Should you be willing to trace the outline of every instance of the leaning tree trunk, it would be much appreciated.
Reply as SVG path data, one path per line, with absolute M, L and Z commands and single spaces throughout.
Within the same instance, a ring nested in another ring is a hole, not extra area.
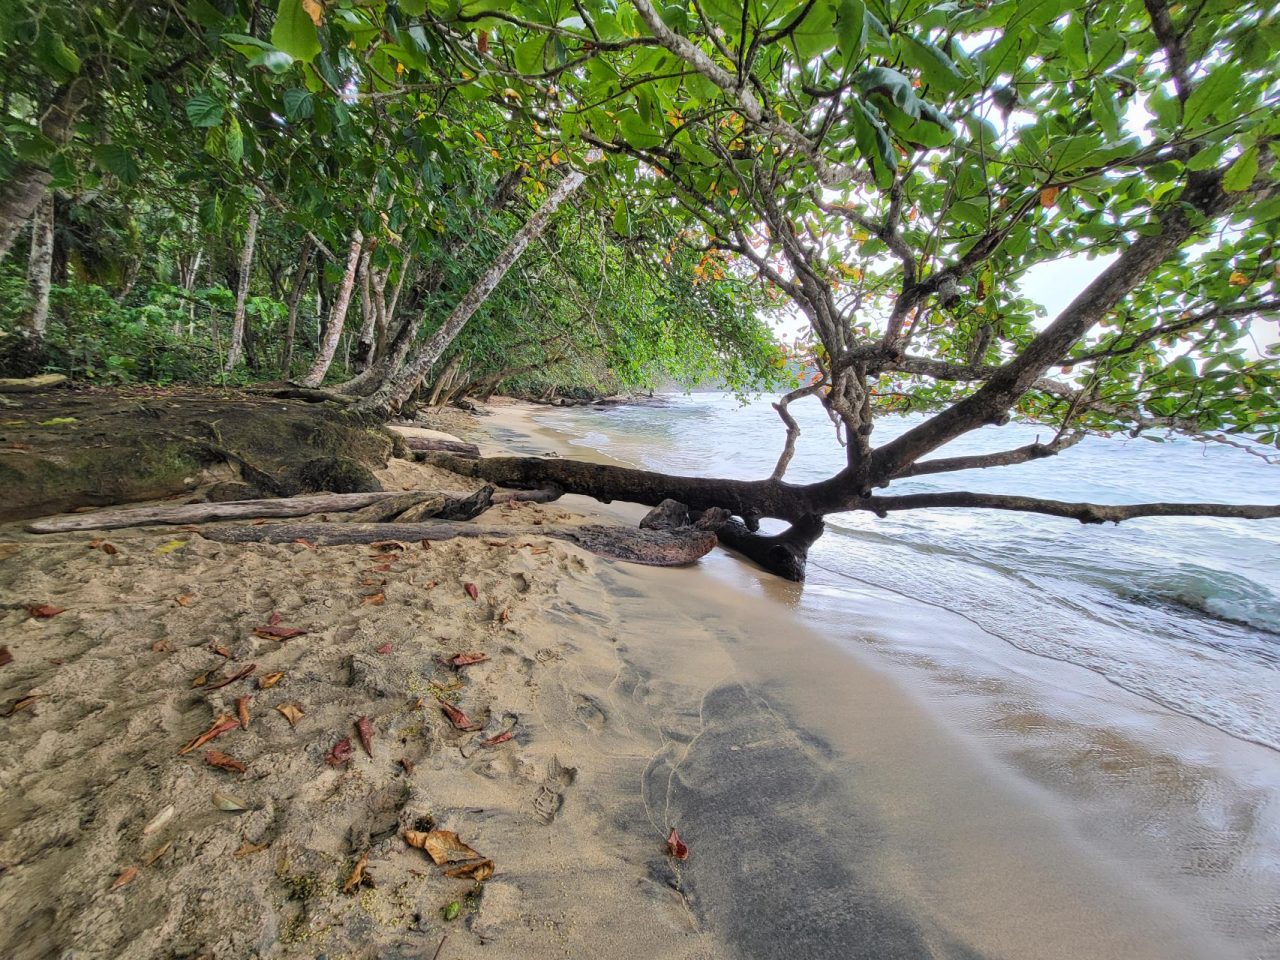
M 361 230 L 357 228 L 353 231 L 343 278 L 333 305 L 321 345 L 311 369 L 300 383 L 312 388 L 319 387 L 332 364 L 343 329 L 346 315 L 352 295 L 364 240 Z
M 360 259 L 357 276 L 360 289 L 361 325 L 357 340 L 355 356 L 353 362 L 353 368 L 358 371 L 365 369 L 372 363 L 376 331 L 376 319 L 373 304 L 371 268 L 371 250 L 367 244 Z
M 238 363 L 243 348 L 247 297 L 259 216 L 257 208 L 253 206 L 249 213 L 249 220 L 239 264 L 237 292 L 231 337 L 224 369 L 226 373 L 232 372 Z
M 586 175 L 578 171 L 570 171 L 543 204 L 517 232 L 508 245 L 457 305 L 439 329 L 416 350 L 404 369 L 355 406 L 358 412 L 383 418 L 396 414 L 422 382 L 426 375 L 532 241 L 541 236 L 554 213 L 584 182 Z
M 19 161 L 11 170 L 7 179 L 0 183 L 0 263 L 5 259 L 22 227 L 33 215 L 44 197 L 48 194 L 53 175 L 47 167 L 27 161 Z M 65 146 L 73 135 L 77 116 L 86 102 L 91 84 L 90 80 L 82 75 L 61 88 L 40 122 L 40 133 L 57 148 Z
M 44 339 L 49 311 L 52 270 L 54 223 L 54 199 L 52 191 L 48 191 L 38 206 L 32 219 L 31 240 L 27 280 L 31 303 L 26 332 L 32 341 L 38 343 Z
M 303 252 L 293 282 L 287 303 L 287 323 L 283 355 L 281 363 L 282 376 L 286 378 L 290 375 L 292 363 L 299 303 L 315 248 L 309 237 L 303 241 Z

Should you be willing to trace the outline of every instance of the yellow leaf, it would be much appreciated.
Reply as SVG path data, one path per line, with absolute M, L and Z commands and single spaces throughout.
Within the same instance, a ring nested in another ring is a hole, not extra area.
M 1233 271 L 1229 277 L 1229 281 L 1230 285 L 1238 287 L 1244 287 L 1250 284 L 1250 278 L 1246 275 L 1238 271 Z
M 311 19 L 316 27 L 321 27 L 324 21 L 325 11 L 324 4 L 319 0 L 302 0 L 302 7 Z
M 1039 197 L 1039 201 L 1042 207 L 1048 208 L 1054 206 L 1059 193 L 1059 188 L 1056 186 L 1049 186 L 1041 190 Z
M 164 555 L 172 552 L 184 546 L 187 541 L 185 540 L 174 539 L 155 549 L 154 552 L 157 555 Z
M 487 140 L 483 134 L 480 131 L 476 130 L 472 133 L 478 141 L 482 143 L 487 143 Z

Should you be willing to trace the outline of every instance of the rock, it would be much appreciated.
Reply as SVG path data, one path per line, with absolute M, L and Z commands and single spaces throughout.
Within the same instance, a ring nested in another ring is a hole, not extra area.
M 283 485 L 293 494 L 314 492 L 353 493 L 382 491 L 382 486 L 367 467 L 352 459 L 338 456 L 311 459 L 288 471 L 283 479 Z

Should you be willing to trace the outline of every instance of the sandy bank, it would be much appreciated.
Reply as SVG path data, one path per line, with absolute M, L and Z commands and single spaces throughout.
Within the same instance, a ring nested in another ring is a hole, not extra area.
M 446 936 L 440 957 L 871 957 L 1166 958 L 1226 956 L 1155 892 L 1133 884 L 1121 867 L 1085 854 L 1052 812 L 1041 811 L 887 677 L 840 654 L 769 599 L 733 591 L 705 572 L 654 570 L 607 563 L 555 542 L 454 542 L 382 552 L 365 547 L 223 546 L 176 529 L 112 531 L 110 553 L 84 535 L 38 538 L 0 528 L 0 629 L 13 661 L 0 667 L 0 701 L 20 708 L 0 721 L 0 909 L 0 956 L 28 957 L 430 957 Z M 453 831 L 497 866 L 484 885 L 447 877 L 400 834 L 433 826 Z M 486 452 L 564 450 L 561 438 L 531 422 L 529 408 L 505 405 L 480 423 Z M 511 506 L 524 522 L 635 514 L 568 497 L 561 504 Z M 247 695 L 249 723 L 182 757 L 177 751 Z M 382 478 L 388 486 L 438 486 L 450 479 L 397 460 Z M 677 825 L 693 851 L 685 864 L 667 858 L 662 838 Z M 276 616 L 307 633 L 284 641 L 254 634 Z M 462 733 L 440 711 L 442 697 L 482 727 Z M 340 890 L 363 853 L 375 884 Z M 438 661 L 466 650 L 487 653 L 488 662 L 456 669 Z M 245 763 L 244 775 L 206 765 L 208 748 Z M 373 724 L 372 757 L 360 749 L 354 723 L 363 716 Z M 343 737 L 352 741 L 351 759 L 334 767 L 325 760 Z M 215 791 L 244 800 L 245 812 L 218 809 Z M 29 603 L 66 608 L 52 618 L 31 617 Z M 252 664 L 255 673 L 215 690 L 212 685 Z M 480 743 L 510 729 L 513 739 L 487 747 Z M 294 727 L 277 707 L 300 706 Z

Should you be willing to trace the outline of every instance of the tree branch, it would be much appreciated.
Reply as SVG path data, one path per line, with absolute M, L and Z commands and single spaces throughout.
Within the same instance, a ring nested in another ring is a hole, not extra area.
M 891 511 L 950 507 L 988 509 L 1036 513 L 1078 520 L 1082 523 L 1120 522 L 1124 520 L 1142 517 L 1168 517 L 1191 516 L 1248 519 L 1265 519 L 1280 518 L 1280 505 L 1245 505 L 1198 503 L 1171 503 L 1165 502 L 1113 505 L 1061 501 L 1029 497 L 957 491 L 950 492 L 864 498 L 851 504 L 852 509 L 868 510 L 882 516 Z

